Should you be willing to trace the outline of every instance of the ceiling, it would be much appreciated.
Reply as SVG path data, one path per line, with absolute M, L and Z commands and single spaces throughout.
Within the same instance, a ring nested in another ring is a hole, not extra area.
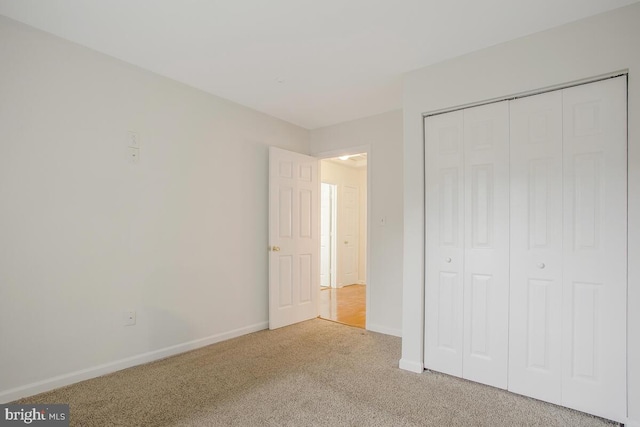
M 401 108 L 403 73 L 486 47 L 639 1 L 633 0 L 285 0 L 0 0 L 1 14 L 149 70 L 306 128 L 312 129 Z

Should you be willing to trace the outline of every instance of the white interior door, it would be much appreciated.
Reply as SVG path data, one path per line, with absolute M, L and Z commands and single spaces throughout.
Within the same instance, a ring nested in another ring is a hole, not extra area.
M 342 187 L 342 194 L 340 206 L 341 216 L 340 238 L 341 252 L 341 260 L 340 269 L 342 273 L 341 285 L 357 284 L 359 277 L 359 266 L 358 262 L 359 242 L 359 192 L 357 187 L 346 185 Z
M 269 236 L 270 241 L 269 270 L 269 328 L 273 329 L 317 317 L 318 313 L 319 247 L 319 198 L 320 188 L 318 176 L 318 160 L 312 157 L 276 148 L 270 146 L 269 157 Z
M 511 160 L 510 169 L 510 239 L 511 243 L 510 290 L 509 379 L 508 390 L 561 405 L 562 337 L 561 319 L 562 301 L 562 214 L 563 210 L 562 171 L 562 91 L 555 91 L 544 94 L 518 99 L 510 102 L 510 156 Z
M 463 378 L 507 389 L 509 289 L 509 103 L 504 101 L 464 110 L 464 216 L 465 244 L 464 267 L 464 325 Z
M 564 140 L 563 148 L 564 176 L 564 224 L 563 343 L 562 405 L 616 420 L 623 420 L 626 415 L 626 340 L 627 244 L 627 123 L 626 78 L 622 77 L 563 90 Z
M 462 375 L 463 319 L 463 294 L 464 240 L 463 225 L 464 221 L 463 152 L 463 111 L 456 111 L 449 113 L 432 116 L 425 118 L 425 131 L 427 144 L 425 149 L 426 177 L 426 209 L 425 308 L 425 368 L 461 377 Z

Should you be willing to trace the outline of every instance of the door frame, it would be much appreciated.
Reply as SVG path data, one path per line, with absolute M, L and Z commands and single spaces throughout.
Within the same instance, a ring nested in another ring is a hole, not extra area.
M 319 218 L 321 225 L 321 240 L 322 238 L 322 217 L 323 213 L 322 206 L 322 186 L 327 185 L 331 187 L 331 204 L 330 211 L 331 219 L 330 217 L 331 230 L 329 240 L 330 251 L 329 260 L 329 268 L 330 278 L 328 288 L 337 288 L 337 267 L 336 269 L 337 262 L 336 258 L 337 248 L 337 237 L 336 233 L 337 225 L 337 185 L 330 183 L 324 182 L 323 183 L 319 175 L 321 199 L 320 206 L 321 212 Z M 320 261 L 322 266 L 323 254 L 321 249 L 320 253 Z M 321 244 L 321 248 L 322 250 L 322 242 Z
M 371 252 L 370 248 L 372 224 L 371 215 L 371 203 L 372 187 L 371 183 L 372 171 L 371 163 L 372 155 L 372 148 L 370 144 L 360 145 L 314 153 L 311 155 L 320 160 L 324 160 L 341 156 L 358 154 L 363 153 L 367 153 L 367 173 L 366 177 L 367 181 L 366 190 L 367 199 L 366 206 L 366 244 L 365 248 L 366 254 L 366 266 L 365 271 L 366 277 L 365 286 L 365 302 L 366 306 L 365 323 L 365 329 L 369 330 L 369 314 L 371 287 L 376 281 L 371 279 L 370 268 Z M 319 181 L 322 182 L 322 172 L 320 166 L 319 175 Z

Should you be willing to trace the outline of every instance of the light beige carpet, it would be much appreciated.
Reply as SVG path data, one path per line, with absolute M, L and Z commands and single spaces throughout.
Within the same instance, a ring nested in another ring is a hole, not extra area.
M 86 426 L 432 426 L 595 426 L 610 425 L 607 421 L 581 413 L 438 373 L 415 374 L 398 369 L 401 339 L 321 320 L 313 320 L 274 331 L 262 331 L 166 359 L 83 382 L 19 401 L 23 403 L 70 403 L 71 425 Z

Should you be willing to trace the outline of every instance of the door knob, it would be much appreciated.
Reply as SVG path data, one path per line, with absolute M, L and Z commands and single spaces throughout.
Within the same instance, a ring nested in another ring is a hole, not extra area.
M 446 263 L 451 263 L 452 259 L 449 257 L 448 257 L 445 259 Z
M 543 269 L 545 268 L 545 264 L 541 262 L 542 263 L 538 263 L 537 266 L 539 269 Z
M 278 246 L 273 246 L 272 249 L 272 251 L 276 252 L 280 251 L 280 247 Z

